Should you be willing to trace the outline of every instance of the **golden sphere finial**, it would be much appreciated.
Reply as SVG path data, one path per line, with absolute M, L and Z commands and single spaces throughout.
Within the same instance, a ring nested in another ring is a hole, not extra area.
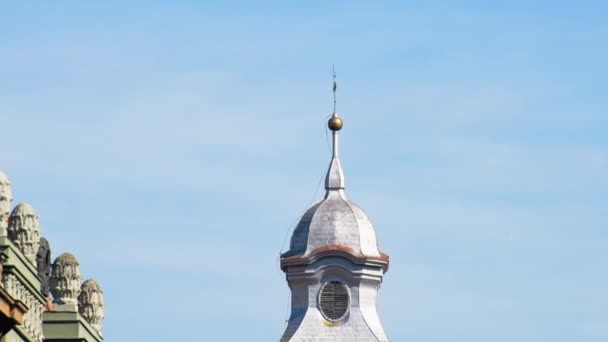
M 335 132 L 341 130 L 343 126 L 343 121 L 340 117 L 334 116 L 332 116 L 328 121 L 328 127 L 330 130 Z

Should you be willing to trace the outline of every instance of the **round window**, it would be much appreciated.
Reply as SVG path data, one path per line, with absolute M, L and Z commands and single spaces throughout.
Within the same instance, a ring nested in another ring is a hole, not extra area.
M 321 312 L 326 319 L 330 321 L 337 321 L 343 318 L 349 309 L 349 295 L 348 288 L 343 283 L 336 281 L 330 281 L 323 285 L 320 291 L 319 299 Z

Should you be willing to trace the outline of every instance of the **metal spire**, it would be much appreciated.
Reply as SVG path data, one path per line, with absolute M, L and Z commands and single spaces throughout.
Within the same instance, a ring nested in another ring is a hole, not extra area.
M 326 190 L 337 190 L 344 189 L 344 178 L 338 157 L 339 146 L 338 133 L 344 125 L 336 110 L 336 94 L 337 86 L 335 68 L 332 65 L 334 110 L 332 116 L 328 122 L 328 127 L 332 132 L 332 159 L 328 171 L 325 184 Z

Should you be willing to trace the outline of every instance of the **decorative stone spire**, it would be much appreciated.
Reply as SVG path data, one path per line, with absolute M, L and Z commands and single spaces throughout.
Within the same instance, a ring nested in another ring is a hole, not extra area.
M 61 305 L 66 304 L 74 304 L 73 309 L 74 311 L 76 309 L 77 299 L 80 293 L 81 277 L 79 268 L 79 264 L 75 256 L 69 253 L 65 253 L 57 257 L 53 263 L 51 275 L 49 280 L 50 288 L 53 298 L 53 303 Z
M 38 252 L 40 240 L 40 233 L 38 217 L 31 205 L 27 203 L 20 203 L 13 210 L 9 217 L 8 230 L 8 237 L 34 266 L 36 263 L 36 255 Z
M 84 319 L 94 327 L 101 336 L 102 332 L 102 322 L 104 318 L 104 308 L 103 293 L 100 287 L 96 281 L 92 279 L 89 279 L 84 282 L 81 287 L 81 291 L 78 297 L 78 308 L 79 312 L 84 318 Z
M 48 296 L 50 291 L 49 280 L 51 273 L 51 252 L 49 244 L 47 240 L 43 236 L 40 241 L 38 252 L 36 258 L 37 273 L 41 281 L 41 287 L 40 289 L 43 295 Z
M 0 236 L 6 236 L 7 234 L 8 220 L 12 203 L 13 197 L 12 198 L 11 184 L 6 175 L 0 170 Z

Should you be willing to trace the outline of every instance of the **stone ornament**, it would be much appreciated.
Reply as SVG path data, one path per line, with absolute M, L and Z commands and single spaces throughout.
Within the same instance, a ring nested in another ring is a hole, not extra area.
M 8 220 L 12 203 L 13 197 L 12 198 L 11 184 L 5 174 L 0 170 L 0 236 L 6 236 L 7 234 Z
M 4 265 L 7 260 L 8 260 L 8 256 L 3 252 L 1 253 L 0 254 L 0 282 L 2 282 L 3 278 Z
M 36 262 L 38 277 L 40 278 L 41 284 L 40 290 L 44 296 L 49 296 L 50 289 L 49 280 L 51 273 L 51 252 L 49 244 L 47 240 L 43 236 L 40 241 L 38 252 L 36 258 Z
M 65 253 L 56 258 L 52 266 L 51 275 L 49 279 L 50 290 L 52 294 L 54 304 L 77 304 L 77 299 L 80 293 L 81 276 L 77 259 L 71 253 Z
M 81 287 L 81 291 L 78 297 L 78 310 L 81 316 L 97 330 L 100 335 L 102 330 L 101 325 L 104 318 L 104 308 L 103 293 L 97 282 L 95 280 L 89 279 L 84 282 Z
M 25 256 L 34 266 L 36 262 L 36 255 L 38 252 L 40 240 L 40 233 L 38 217 L 31 205 L 27 203 L 19 203 L 13 210 L 9 217 L 8 228 L 8 237 Z

